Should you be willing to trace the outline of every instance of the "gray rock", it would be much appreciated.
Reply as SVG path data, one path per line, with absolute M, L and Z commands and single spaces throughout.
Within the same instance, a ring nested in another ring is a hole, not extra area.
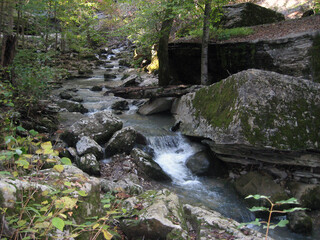
M 266 174 L 261 174 L 257 172 L 250 172 L 246 174 L 239 177 L 234 183 L 236 191 L 240 194 L 243 198 L 249 195 L 253 195 L 257 194 L 266 196 L 270 196 L 273 202 L 283 200 L 287 200 L 288 196 L 284 188 L 277 184 L 273 181 L 272 177 Z M 270 205 L 267 201 L 263 200 L 260 201 L 252 199 L 247 199 L 247 203 L 251 206 L 263 206 L 270 207 Z
M 315 187 L 307 189 L 303 194 L 301 197 L 301 200 L 302 206 L 312 210 L 320 210 L 320 186 L 318 185 L 315 186 Z
M 67 100 L 61 100 L 57 102 L 57 103 L 60 108 L 64 108 L 68 110 L 70 112 L 74 112 L 87 113 L 88 111 L 88 109 L 87 109 L 81 104 L 80 103 Z
M 80 158 L 77 164 L 80 169 L 85 172 L 91 175 L 100 175 L 100 166 L 95 155 L 91 153 L 87 153 L 89 154 L 86 154 L 81 157 Z
M 270 9 L 268 9 L 252 3 L 239 3 L 241 4 L 236 4 L 225 6 L 223 8 L 223 15 L 221 21 L 223 27 L 228 28 L 244 27 L 249 26 L 253 26 L 263 24 L 272 23 L 280 21 L 284 21 L 285 19 L 284 15 L 276 12 Z
M 124 100 L 121 100 L 114 102 L 111 107 L 114 110 L 129 110 L 129 105 L 128 101 Z
M 117 76 L 115 74 L 105 73 L 104 76 L 105 81 L 108 81 L 116 78 Z
M 220 82 L 186 95 L 181 98 L 176 109 L 176 119 L 180 124 L 180 129 L 183 134 L 211 139 L 208 143 L 214 153 L 215 152 L 222 161 L 246 164 L 255 164 L 259 161 L 282 164 L 320 167 L 319 140 L 319 134 L 320 122 L 316 120 L 320 114 L 320 84 L 301 79 L 262 70 L 250 69 L 233 75 Z
M 158 98 L 154 100 L 150 100 L 143 105 L 139 108 L 138 112 L 143 115 L 149 115 L 162 112 L 169 111 L 170 111 L 174 98 L 167 97 L 165 98 Z
M 210 170 L 211 158 L 207 152 L 205 151 L 201 151 L 189 157 L 186 161 L 186 166 L 190 169 L 193 174 L 198 175 L 203 175 L 207 174 Z
M 212 239 L 230 239 L 253 240 L 257 240 L 264 239 L 264 236 L 260 233 L 250 229 L 246 229 L 246 233 L 238 228 L 239 223 L 231 219 L 226 218 L 219 213 L 214 211 L 207 210 L 200 207 L 192 206 L 188 204 L 184 204 L 183 207 L 184 213 L 186 218 L 190 221 L 192 225 L 198 233 L 197 239 L 203 240 Z
M 105 148 L 105 152 L 106 156 L 111 156 L 118 153 L 130 153 L 135 143 L 136 137 L 137 137 L 137 133 L 135 129 L 131 127 L 126 127 L 116 132 L 108 142 L 106 143 Z
M 181 206 L 177 195 L 174 194 L 166 189 L 158 191 L 148 191 L 143 194 L 143 208 L 138 215 L 139 221 L 134 221 L 130 219 L 122 220 L 121 225 L 126 235 L 133 239 L 138 239 L 141 237 L 148 239 L 168 239 L 168 235 L 174 231 L 178 231 L 183 236 L 187 237 L 186 232 L 182 229 L 181 225 L 183 221 L 181 213 L 178 212 Z M 134 209 L 140 202 L 137 197 L 127 199 L 124 203 L 124 207 L 130 210 Z M 179 238 L 182 239 L 187 239 L 185 238 Z
M 122 124 L 121 120 L 113 115 L 107 111 L 102 111 L 83 118 L 76 122 L 64 132 L 60 137 L 65 141 L 71 146 L 75 146 L 78 140 L 83 136 L 87 136 L 99 143 L 103 143 L 107 141 L 111 138 L 114 133 L 122 128 Z
M 154 160 L 153 160 L 151 156 L 141 150 L 142 149 L 135 148 L 131 151 L 131 155 L 133 158 L 133 160 L 136 164 L 140 173 L 140 174 L 147 175 L 149 178 L 160 181 L 166 180 L 164 181 L 171 180 L 170 178 Z
M 102 91 L 102 87 L 100 86 L 93 86 L 91 89 L 91 91 L 98 91 L 96 92 Z
M 313 226 L 312 221 L 312 219 L 303 211 L 296 211 L 288 214 L 289 225 L 290 230 L 294 231 L 293 232 L 305 234 L 310 234 L 312 231 Z
M 97 142 L 90 138 L 86 136 L 84 136 L 77 142 L 76 147 L 76 149 L 79 156 L 82 156 L 86 154 L 92 154 L 99 160 L 103 158 L 103 150 L 102 148 Z
M 106 192 L 115 191 L 120 189 L 124 191 L 125 193 L 133 195 L 138 195 L 144 192 L 143 188 L 140 184 L 138 176 L 135 174 L 128 174 L 128 175 L 121 179 L 116 181 L 104 179 L 101 180 L 101 187 L 104 192 Z

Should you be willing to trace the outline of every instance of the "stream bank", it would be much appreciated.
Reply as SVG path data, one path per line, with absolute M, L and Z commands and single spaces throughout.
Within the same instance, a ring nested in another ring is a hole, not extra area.
M 100 160 L 100 169 L 103 178 L 110 178 L 102 181 L 102 188 L 105 192 L 114 189 L 124 189 L 128 196 L 144 193 L 144 189 L 154 189 L 153 174 L 149 175 L 138 169 L 144 169 L 138 159 L 144 159 L 153 158 L 161 169 L 155 170 L 158 172 L 162 169 L 173 180 L 162 185 L 158 182 L 154 185 L 158 187 L 164 186 L 174 192 L 190 203 L 203 205 L 220 212 L 225 216 L 235 219 L 241 222 L 253 220 L 253 216 L 246 208 L 241 198 L 234 193 L 233 188 L 228 182 L 220 178 L 195 176 L 185 165 L 187 158 L 204 148 L 177 133 L 169 131 L 174 124 L 174 120 L 170 115 L 164 114 L 145 116 L 137 114 L 137 110 L 147 100 L 143 99 L 124 99 L 111 95 L 105 96 L 104 92 L 113 87 L 122 85 L 127 80 L 121 80 L 125 74 L 132 74 L 129 78 L 134 78 L 135 84 L 140 85 L 154 84 L 157 80 L 144 73 L 138 73 L 127 67 L 119 66 L 119 59 L 114 58 L 117 53 L 125 50 L 124 48 L 102 56 L 106 60 L 105 65 L 95 70 L 93 76 L 67 80 L 62 88 L 57 90 L 55 95 L 60 97 L 56 99 L 59 104 L 61 93 L 68 93 L 82 99 L 81 104 L 86 113 L 64 111 L 60 112 L 62 129 L 69 129 L 79 118 L 93 116 L 102 111 L 106 111 L 117 116 L 123 124 L 115 132 L 121 128 L 132 127 L 138 132 L 138 145 L 146 154 L 135 159 L 131 150 L 125 150 L 129 155 L 118 155 L 117 157 Z M 244 167 L 241 171 L 237 165 L 235 170 L 231 171 L 227 174 L 232 180 L 246 174 L 249 170 Z M 293 236 L 284 231 L 277 231 L 274 239 L 286 239 L 289 235 L 291 239 L 305 239 L 305 236 L 297 235 Z M 69 147 L 68 154 L 77 163 L 77 149 L 70 149 L 70 145 L 64 147 Z M 173 159 L 169 163 L 168 159 Z

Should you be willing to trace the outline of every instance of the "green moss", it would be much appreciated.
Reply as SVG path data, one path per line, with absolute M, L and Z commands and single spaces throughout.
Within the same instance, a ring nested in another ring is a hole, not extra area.
M 270 146 L 278 149 L 291 150 L 299 150 L 308 149 L 308 142 L 314 144 L 319 141 L 319 131 L 315 129 L 316 126 L 320 126 L 320 119 L 313 116 L 320 116 L 320 107 L 313 102 L 309 103 L 303 98 L 300 99 L 287 103 L 286 108 L 281 111 L 277 112 L 275 110 L 280 104 L 285 105 L 277 100 L 270 101 L 270 106 L 265 108 L 260 107 L 258 112 L 249 111 L 249 112 L 241 112 L 241 120 L 243 132 L 244 135 L 250 144 L 258 146 Z M 255 127 L 250 126 L 249 121 L 250 117 L 254 119 L 253 123 Z M 266 129 L 272 129 L 272 132 L 266 132 Z
M 235 109 L 235 105 L 238 94 L 236 87 L 235 82 L 233 78 L 228 79 L 210 86 L 211 87 L 203 88 L 196 92 L 195 97 L 192 103 L 196 110 L 196 116 L 205 118 L 213 127 L 220 127 L 227 128 L 232 121 L 234 115 L 236 111 Z

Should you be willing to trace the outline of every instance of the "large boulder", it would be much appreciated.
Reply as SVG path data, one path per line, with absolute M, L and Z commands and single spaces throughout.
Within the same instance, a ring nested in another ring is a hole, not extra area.
M 197 234 L 197 239 L 203 240 L 212 239 L 230 239 L 253 240 L 264 239 L 264 237 L 261 233 L 248 229 L 244 231 L 238 229 L 239 223 L 231 219 L 226 218 L 219 213 L 214 211 L 207 210 L 203 208 L 197 206 L 193 206 L 188 204 L 184 204 L 183 207 L 184 213 L 186 218 L 190 223 Z M 270 236 L 267 238 L 271 240 Z
M 125 219 L 121 221 L 122 228 L 127 236 L 132 239 L 138 239 L 141 237 L 148 239 L 171 239 L 167 237 L 174 232 L 178 232 L 186 237 L 187 237 L 185 230 L 183 230 L 181 226 L 183 221 L 182 214 L 180 213 L 181 205 L 177 195 L 176 195 L 166 189 L 158 191 L 147 191 L 141 196 L 127 199 L 124 203 L 124 207 L 129 211 L 134 210 L 137 206 L 141 206 L 141 210 L 139 214 L 139 221 L 129 219 Z M 182 240 L 187 238 L 178 238 Z
M 270 196 L 273 202 L 283 200 L 287 200 L 288 196 L 284 188 L 274 182 L 272 177 L 270 175 L 264 174 L 257 172 L 250 172 L 244 175 L 243 175 L 236 180 L 234 184 L 236 190 L 243 198 L 249 195 L 253 195 L 257 194 L 266 196 Z M 247 202 L 249 205 L 254 206 L 262 205 L 270 208 L 270 204 L 264 200 L 259 201 L 252 199 L 248 199 Z
M 115 132 L 121 129 L 123 124 L 121 120 L 113 115 L 107 111 L 101 111 L 83 118 L 76 122 L 64 132 L 61 136 L 62 139 L 67 142 L 70 146 L 74 146 L 82 136 L 87 136 L 99 143 L 103 143 L 108 141 L 112 136 Z
M 212 158 L 206 150 L 205 150 L 198 152 L 191 156 L 186 160 L 186 166 L 190 169 L 193 174 L 198 175 L 205 175 L 209 173 L 211 165 L 211 162 L 213 162 L 213 160 Z
M 283 14 L 274 11 L 260 6 L 252 3 L 241 3 L 239 4 L 229 5 L 223 7 L 223 15 L 221 21 L 223 27 L 228 28 L 244 27 L 270 23 L 286 20 Z
M 320 84 L 297 78 L 261 70 L 251 69 L 233 75 L 220 82 L 183 96 L 177 105 L 174 112 L 177 122 L 181 122 L 180 129 L 186 135 L 211 139 L 208 143 L 213 151 L 217 153 L 218 157 L 224 161 L 246 164 L 260 161 L 273 163 L 314 167 L 320 167 L 320 156 L 318 152 L 320 148 L 319 140 L 320 132 L 320 123 L 319 119 L 320 113 Z
M 142 238 L 149 239 L 191 239 L 188 233 L 193 232 L 197 238 L 201 240 L 216 239 L 231 239 L 254 240 L 263 239 L 262 234 L 248 229 L 245 231 L 238 229 L 239 223 L 231 219 L 227 219 L 217 212 L 206 210 L 200 207 L 195 207 L 187 204 L 183 205 L 179 200 L 178 196 L 166 189 L 158 191 L 147 191 L 136 197 L 129 198 L 124 201 L 123 206 L 128 212 L 132 212 L 137 215 L 137 219 L 121 219 L 121 228 L 130 239 L 138 239 Z
M 79 156 L 82 156 L 86 154 L 92 154 L 99 160 L 103 158 L 103 150 L 102 148 L 97 142 L 90 138 L 86 136 L 84 136 L 77 142 L 76 146 L 77 154 L 78 152 Z
M 162 112 L 169 111 L 170 111 L 174 98 L 168 97 L 164 97 L 166 98 L 158 98 L 154 100 L 150 100 L 143 105 L 139 108 L 138 113 L 142 114 L 143 115 L 149 115 Z
M 133 160 L 138 167 L 138 172 L 139 170 L 140 174 L 147 175 L 149 178 L 160 181 L 163 180 L 170 180 L 170 178 L 162 169 L 152 158 L 152 157 L 140 149 L 136 148 L 135 148 L 131 151 L 131 155 L 133 159 Z
M 310 234 L 312 231 L 313 226 L 312 221 L 312 219 L 303 211 L 297 211 L 288 214 L 289 225 L 288 225 L 291 231 L 292 230 L 293 232 L 305 234 Z
M 126 127 L 116 132 L 108 142 L 106 143 L 105 148 L 105 153 L 107 157 L 114 155 L 118 153 L 130 153 L 135 143 L 136 138 L 137 136 L 137 132 L 134 128 L 130 127 Z

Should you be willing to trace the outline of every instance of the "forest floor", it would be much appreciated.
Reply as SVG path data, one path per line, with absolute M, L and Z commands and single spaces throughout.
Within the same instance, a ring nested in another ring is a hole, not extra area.
M 270 24 L 259 25 L 250 27 L 254 31 L 252 34 L 245 36 L 232 37 L 232 38 L 225 40 L 210 39 L 210 42 L 213 43 L 244 42 L 251 41 L 268 40 L 277 39 L 303 33 L 309 33 L 320 29 L 320 14 L 318 14 L 308 17 L 295 19 L 291 19 L 283 21 Z M 179 42 L 194 43 L 201 43 L 201 38 L 193 38 L 191 39 L 186 38 L 182 39 L 179 39 L 173 42 L 177 43 Z

